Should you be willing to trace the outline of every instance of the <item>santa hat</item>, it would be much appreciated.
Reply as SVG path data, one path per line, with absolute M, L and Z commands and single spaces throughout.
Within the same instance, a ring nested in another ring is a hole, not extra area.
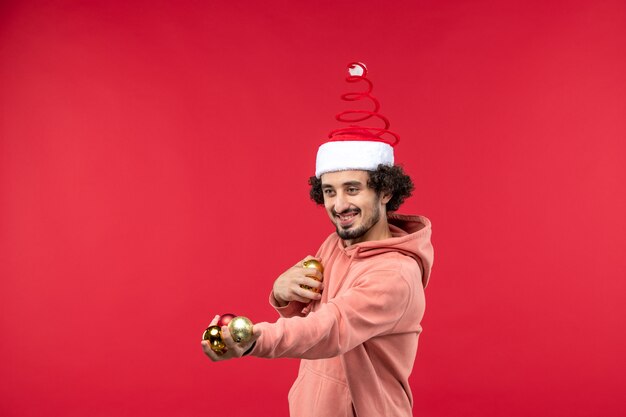
M 319 147 L 316 162 L 316 177 L 320 178 L 324 173 L 346 170 L 362 170 L 373 171 L 377 169 L 380 164 L 394 166 L 394 152 L 393 148 L 399 141 L 399 136 L 393 132 L 389 131 L 389 122 L 385 117 L 378 113 L 380 106 L 378 100 L 371 95 L 373 85 L 370 80 L 366 78 L 367 70 L 366 65 L 358 61 L 348 64 L 348 75 L 345 80 L 350 83 L 363 82 L 367 84 L 367 90 L 362 92 L 354 92 L 343 94 L 340 98 L 345 101 L 370 100 L 373 105 L 372 110 L 347 110 L 336 115 L 336 119 L 341 122 L 352 123 L 362 122 L 374 117 L 380 119 L 384 124 L 384 128 L 368 127 L 351 124 L 347 127 L 334 130 L 330 132 L 328 141 Z

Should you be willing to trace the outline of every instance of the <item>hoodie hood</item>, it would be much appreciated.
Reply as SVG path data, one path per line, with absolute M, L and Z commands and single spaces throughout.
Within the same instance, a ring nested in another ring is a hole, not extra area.
M 422 281 L 423 287 L 426 287 L 430 277 L 434 256 L 434 251 L 431 242 L 431 222 L 426 217 L 415 215 L 403 215 L 394 213 L 388 215 L 388 222 L 392 237 L 387 239 L 381 240 L 363 242 L 352 245 L 344 249 L 347 255 L 357 258 L 364 258 L 391 251 L 399 252 L 416 260 L 420 266 L 422 271 Z M 338 239 L 338 244 L 343 245 L 341 239 Z

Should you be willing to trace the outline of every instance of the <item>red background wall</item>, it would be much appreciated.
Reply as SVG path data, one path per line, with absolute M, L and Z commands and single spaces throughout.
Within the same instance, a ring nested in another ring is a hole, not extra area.
M 276 275 L 309 253 L 332 231 L 324 212 L 308 201 L 307 177 L 312 174 L 317 145 L 336 124 L 332 115 L 346 108 L 337 97 L 348 89 L 343 81 L 345 64 L 356 59 L 367 62 L 383 112 L 403 138 L 396 155 L 418 184 L 418 191 L 400 212 L 425 214 L 433 220 L 436 264 L 427 292 L 428 308 L 412 380 L 416 416 L 625 416 L 623 397 L 626 342 L 624 322 L 626 224 L 626 4 L 622 1 L 499 1 L 297 2 L 270 0 L 262 2 L 113 2 L 109 1 L 3 2 L 0 10 L 0 414 L 4 416 L 114 416 L 287 415 L 286 394 L 296 372 L 297 360 L 246 359 L 212 365 L 200 351 L 200 335 L 214 313 L 235 312 L 262 321 L 276 318 L 265 300 Z

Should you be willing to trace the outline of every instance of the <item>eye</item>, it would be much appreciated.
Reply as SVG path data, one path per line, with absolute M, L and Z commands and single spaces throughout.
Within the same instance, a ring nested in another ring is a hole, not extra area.
M 354 194 L 358 193 L 359 189 L 355 187 L 349 187 L 347 190 L 348 193 L 350 194 Z
M 323 190 L 324 195 L 330 197 L 332 197 L 334 194 L 334 190 L 330 189 L 327 189 Z

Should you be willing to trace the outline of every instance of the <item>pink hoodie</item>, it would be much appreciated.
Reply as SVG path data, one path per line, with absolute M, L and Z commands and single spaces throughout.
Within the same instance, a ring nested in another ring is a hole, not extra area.
M 275 323 L 259 323 L 255 325 L 262 333 L 250 355 L 268 358 L 288 357 L 302 358 L 299 374 L 289 393 L 290 413 L 292 417 L 355 416 L 411 416 L 413 400 L 408 381 L 414 363 L 425 305 L 424 290 L 429 278 L 433 259 L 433 250 L 430 240 L 431 230 L 430 221 L 424 217 L 390 214 L 388 218 L 393 237 L 389 239 L 359 243 L 346 248 L 335 232 L 328 237 L 317 254 L 323 263 L 325 288 L 320 301 L 309 305 L 293 302 L 284 307 L 277 307 L 272 295 L 270 300 L 282 317 Z

